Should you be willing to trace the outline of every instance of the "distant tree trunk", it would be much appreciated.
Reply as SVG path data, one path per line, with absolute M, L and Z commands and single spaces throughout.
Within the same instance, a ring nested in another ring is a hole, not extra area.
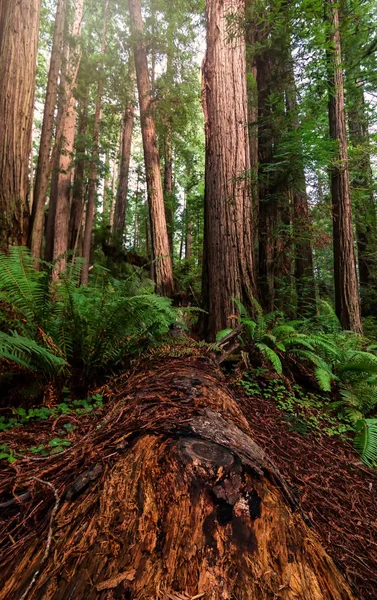
M 173 247 L 174 225 L 174 213 L 172 205 L 173 197 L 173 165 L 171 132 L 169 129 L 166 134 L 164 152 L 164 192 L 165 214 L 167 226 L 170 252 L 173 257 Z
M 114 226 L 114 233 L 117 240 L 122 241 L 125 228 L 125 220 L 127 205 L 128 186 L 132 139 L 134 119 L 134 101 L 132 97 L 125 110 L 123 125 L 121 145 L 121 154 L 118 186 L 115 205 Z
M 89 91 L 88 89 L 82 102 L 82 106 L 79 117 L 77 141 L 76 144 L 76 156 L 75 177 L 74 181 L 70 219 L 69 233 L 70 237 L 69 246 L 71 250 L 77 249 L 80 245 L 80 238 L 82 234 L 83 215 L 85 199 L 85 177 L 86 155 L 86 144 L 85 137 L 87 132 L 88 112 L 88 95 Z
M 258 98 L 258 156 L 259 160 L 258 177 L 258 287 L 261 303 L 265 311 L 270 312 L 274 309 L 275 297 L 275 240 L 277 225 L 277 201 L 272 192 L 273 186 L 270 168 L 273 161 L 273 135 L 271 123 L 272 118 L 269 102 L 269 98 L 271 91 L 271 80 L 272 68 L 268 50 L 257 56 L 256 63 Z
M 301 317 L 310 317 L 316 313 L 316 292 L 314 274 L 311 225 L 302 150 L 302 146 L 296 88 L 292 59 L 290 55 L 290 61 L 286 91 L 286 101 L 288 126 L 295 135 L 293 156 L 292 157 L 294 177 L 292 183 L 292 198 L 293 226 L 295 253 L 295 267 L 294 271 L 297 296 L 297 314 Z
M 164 100 L 168 106 L 167 113 L 163 119 L 163 133 L 161 137 L 161 144 L 164 157 L 164 174 L 163 187 L 165 211 L 165 215 L 167 226 L 170 252 L 173 260 L 174 254 L 174 223 L 173 172 L 173 142 L 172 119 L 168 112 L 172 110 L 170 83 L 174 80 L 173 61 L 174 54 L 176 51 L 173 44 L 174 34 L 172 22 L 169 22 L 166 35 L 167 39 L 166 70 L 166 83 L 164 91 Z
M 203 317 L 204 336 L 208 339 L 214 339 L 218 331 L 235 324 L 236 307 L 233 298 L 240 300 L 249 308 L 255 291 L 253 263 L 252 212 L 252 196 L 249 181 L 250 162 L 246 80 L 246 51 L 244 38 L 240 35 L 234 40 L 229 40 L 227 15 L 229 11 L 238 14 L 243 14 L 244 4 L 243 0 L 207 0 L 207 52 L 203 67 L 203 103 L 205 118 L 206 148 L 204 251 L 203 282 L 203 297 L 204 307 L 208 314 Z
M 74 89 L 70 87 L 70 98 L 68 110 L 64 117 L 64 124 L 63 135 L 64 145 L 60 156 L 58 181 L 57 186 L 57 198 L 55 214 L 53 254 L 53 261 L 68 251 L 69 245 L 70 202 L 71 192 L 71 186 L 73 159 L 76 119 L 76 99 L 73 93 Z M 83 8 L 84 0 L 76 0 L 71 36 L 75 42 L 75 46 L 71 48 L 69 59 L 69 74 L 71 79 L 75 70 L 77 69 L 81 56 L 79 42 L 81 34 L 83 13 Z M 67 259 L 64 257 L 58 260 L 54 273 L 55 277 L 66 269 Z
M 370 153 L 370 143 L 363 87 L 361 81 L 362 77 L 361 73 L 355 78 L 353 69 L 347 79 L 348 109 L 348 121 L 349 139 L 355 150 L 356 162 L 352 170 L 351 187 L 351 194 L 354 199 L 356 229 L 358 256 L 358 269 L 362 300 L 361 308 L 363 316 L 374 315 L 376 311 L 376 306 L 372 296 L 368 292 L 377 287 L 377 276 L 374 257 L 377 247 L 377 230 L 376 207 L 373 189 L 373 180 Z
M 50 157 L 53 134 L 54 122 L 54 116 L 57 98 L 58 80 L 62 54 L 62 47 L 66 14 L 66 0 L 58 0 L 56 12 L 52 50 L 47 85 L 45 102 L 37 168 L 36 174 L 34 199 L 31 217 L 31 224 L 29 245 L 32 253 L 35 258 L 41 258 L 44 231 L 45 209 L 46 198 L 51 171 L 50 166 Z
M 192 254 L 192 225 L 189 221 L 187 222 L 186 223 L 186 228 L 185 249 L 185 259 L 187 259 L 191 258 Z
M 246 0 L 246 17 L 247 21 L 246 32 L 246 56 L 247 80 L 248 112 L 249 136 L 250 160 L 250 173 L 251 187 L 253 206 L 253 237 L 255 250 L 254 251 L 254 262 L 256 269 L 258 262 L 258 248 L 255 242 L 258 240 L 259 197 L 258 192 L 258 166 L 259 162 L 258 145 L 258 97 L 257 74 L 256 45 L 258 37 L 257 25 L 252 20 L 250 12 L 252 8 L 252 0 Z
M 102 73 L 100 73 L 98 81 L 97 96 L 95 110 L 93 133 L 93 142 L 92 157 L 89 175 L 88 200 L 87 203 L 83 250 L 84 258 L 84 264 L 82 272 L 81 281 L 82 285 L 87 285 L 89 280 L 89 271 L 93 230 L 95 214 L 95 202 L 96 198 L 98 181 L 97 182 L 99 154 L 100 128 L 103 87 Z M 110 0 L 106 0 L 104 11 L 104 25 L 102 39 L 101 54 L 105 54 L 109 7 Z
M 1 0 L 0 25 L 0 251 L 7 251 L 10 245 L 21 245 L 27 242 L 29 222 L 28 189 L 29 162 L 31 147 L 38 39 L 41 4 L 41 0 Z
M 57 118 L 57 128 L 55 136 L 54 144 L 50 159 L 50 166 L 51 176 L 48 209 L 45 230 L 45 246 L 44 257 L 46 261 L 52 262 L 53 258 L 53 253 L 55 226 L 55 219 L 58 189 L 58 185 L 60 162 L 60 156 L 63 142 L 62 137 L 64 130 L 65 117 L 68 109 L 71 96 L 68 92 L 69 66 L 69 55 L 70 49 L 68 41 L 68 22 L 66 21 L 65 41 L 63 51 L 62 67 L 60 72 L 59 91 Z
M 145 162 L 150 220 L 150 225 L 155 279 L 157 292 L 166 296 L 172 296 L 174 287 L 172 266 L 164 207 L 164 203 L 160 167 L 160 162 L 157 144 L 154 118 L 151 112 L 151 96 L 146 47 L 143 38 L 143 27 L 140 0 L 129 0 L 129 9 L 131 21 L 131 29 L 134 39 L 134 46 L 135 64 L 138 88 Z
M 112 233 L 114 230 L 114 225 L 115 205 L 115 201 L 117 185 L 118 173 L 118 148 L 117 150 L 117 154 L 114 158 L 113 164 L 112 179 L 112 186 L 111 191 L 112 191 L 110 207 L 109 222 Z
M 348 164 L 344 96 L 338 5 L 336 0 L 328 0 L 327 8 L 329 49 L 328 56 L 329 78 L 329 121 L 330 135 L 337 145 L 337 153 L 334 157 L 331 169 L 331 190 L 333 209 L 334 282 L 335 286 L 335 301 L 336 313 L 344 329 L 362 333 L 362 327 L 354 245 Z
M 109 222 L 110 204 L 110 196 L 109 192 L 110 190 L 109 186 L 110 182 L 110 155 L 108 149 L 105 156 L 105 175 L 103 183 L 103 199 L 102 203 L 103 207 L 103 216 L 104 222 Z

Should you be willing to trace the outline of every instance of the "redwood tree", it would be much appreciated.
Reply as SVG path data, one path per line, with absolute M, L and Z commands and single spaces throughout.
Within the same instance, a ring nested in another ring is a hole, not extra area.
M 355 256 L 350 191 L 344 98 L 344 92 L 338 5 L 336 0 L 328 0 L 327 8 L 329 49 L 328 54 L 329 84 L 329 120 L 330 136 L 334 141 L 336 149 L 331 168 L 331 191 L 333 210 L 333 241 L 334 263 L 335 303 L 336 313 L 344 329 L 362 333 L 359 295 Z
M 147 56 L 146 44 L 143 38 L 143 27 L 140 0 L 129 0 L 129 8 L 131 23 L 131 30 L 134 42 L 135 67 L 137 80 L 142 131 L 150 220 L 150 224 L 153 258 L 155 259 L 154 270 L 157 291 L 163 295 L 171 296 L 173 292 L 173 275 L 168 236 L 164 207 L 164 202 L 160 168 L 160 159 L 157 144 L 155 124 L 151 108 L 151 92 Z
M 0 250 L 6 251 L 10 245 L 27 243 L 29 218 L 28 195 L 28 177 L 31 142 L 37 53 L 41 0 L 2 0 L 0 11 L 0 175 Z
M 116 237 L 121 240 L 124 232 L 127 203 L 128 185 L 129 170 L 131 154 L 131 148 L 134 117 L 134 103 L 133 98 L 126 107 L 124 116 L 121 143 L 121 152 L 119 176 L 119 180 L 116 198 L 114 220 L 114 232 Z
M 54 123 L 54 116 L 56 104 L 59 72 L 61 64 L 62 52 L 62 46 L 64 34 L 64 27 L 66 15 L 66 0 L 58 0 L 56 12 L 54 33 L 48 78 L 39 151 L 38 162 L 35 181 L 35 188 L 31 219 L 30 245 L 33 256 L 41 259 L 44 224 L 45 204 L 49 180 L 51 172 L 50 157 Z
M 53 257 L 54 260 L 68 251 L 69 243 L 70 197 L 70 193 L 72 177 L 72 155 L 74 146 L 76 119 L 76 100 L 71 86 L 69 104 L 67 112 L 64 116 L 64 125 L 63 134 L 64 144 L 63 151 L 60 157 L 58 182 L 57 183 L 57 198 L 55 215 L 54 232 Z M 74 19 L 72 27 L 72 37 L 75 41 L 75 46 L 73 46 L 70 52 L 69 63 L 69 71 L 70 79 L 72 79 L 74 73 L 78 68 L 81 57 L 79 42 L 81 34 L 83 13 L 84 0 L 76 0 L 75 4 Z M 60 271 L 64 271 L 66 266 L 66 258 L 61 258 L 58 263 L 56 273 Z
M 206 157 L 205 188 L 205 216 L 203 286 L 204 307 L 208 314 L 204 318 L 204 332 L 207 339 L 213 339 L 218 331 L 234 324 L 236 310 L 233 297 L 250 306 L 255 289 L 253 267 L 252 196 L 248 176 L 250 165 L 246 79 L 246 59 L 245 40 L 241 32 L 237 32 L 234 39 L 230 39 L 227 16 L 232 13 L 242 15 L 245 3 L 241 0 L 207 0 L 207 50 L 203 68 L 203 102 L 205 117 Z

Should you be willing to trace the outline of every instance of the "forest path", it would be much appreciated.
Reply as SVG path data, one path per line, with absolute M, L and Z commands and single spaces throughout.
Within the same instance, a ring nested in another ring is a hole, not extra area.
M 191 356 L 177 358 L 156 356 L 138 367 L 133 374 L 115 379 L 107 389 L 108 401 L 101 418 L 86 417 L 75 435 L 74 443 L 66 452 L 45 458 L 23 459 L 5 469 L 0 479 L 0 499 L 9 498 L 10 490 L 30 491 L 32 497 L 1 511 L 0 600 L 14 600 L 26 597 L 32 599 L 103 598 L 218 599 L 222 598 L 345 599 L 354 597 L 341 573 L 326 553 L 316 534 L 320 534 L 330 554 L 345 566 L 360 598 L 373 598 L 375 557 L 372 536 L 376 513 L 372 490 L 377 484 L 377 476 L 358 465 L 349 448 L 332 440 L 315 440 L 289 431 L 276 408 L 264 400 L 235 396 L 226 385 L 226 379 L 210 357 Z M 310 528 L 304 510 L 316 526 Z M 37 570 L 35 582 L 29 587 Z

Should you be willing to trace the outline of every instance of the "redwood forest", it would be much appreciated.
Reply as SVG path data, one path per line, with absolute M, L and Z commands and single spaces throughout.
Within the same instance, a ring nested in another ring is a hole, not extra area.
M 0 0 L 0 600 L 377 600 L 377 8 L 373 0 Z

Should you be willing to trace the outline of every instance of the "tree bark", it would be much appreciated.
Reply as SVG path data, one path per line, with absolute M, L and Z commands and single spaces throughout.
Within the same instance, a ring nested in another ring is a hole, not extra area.
M 173 199 L 173 167 L 172 144 L 172 137 L 169 125 L 166 134 L 164 149 L 164 193 L 165 215 L 167 226 L 170 252 L 173 257 L 174 218 L 174 213 L 172 205 Z
M 174 287 L 172 265 L 164 207 L 164 203 L 160 167 L 160 162 L 157 143 L 155 124 L 151 108 L 151 94 L 146 47 L 143 37 L 143 27 L 140 0 L 129 0 L 129 8 L 134 49 L 136 75 L 137 79 L 145 163 L 150 221 L 151 240 L 154 263 L 154 273 L 157 292 L 165 296 L 172 296 Z
M 258 239 L 259 197 L 258 192 L 258 167 L 259 161 L 258 138 L 258 96 L 257 73 L 256 46 L 258 39 L 258 31 L 257 26 L 252 17 L 253 4 L 252 0 L 246 0 L 246 57 L 247 79 L 248 113 L 249 137 L 250 159 L 250 174 L 253 208 L 253 230 L 254 252 L 254 262 L 257 270 L 258 258 L 258 247 L 256 243 Z
M 67 253 L 69 246 L 69 235 L 70 207 L 73 157 L 76 121 L 76 100 L 74 93 L 75 82 L 73 87 L 70 83 L 70 99 L 68 109 L 64 117 L 64 128 L 62 133 L 64 144 L 61 150 L 59 165 L 59 172 L 57 186 L 57 196 L 54 227 L 53 260 L 55 260 Z M 74 16 L 71 35 L 76 45 L 71 47 L 69 59 L 69 79 L 73 79 L 73 73 L 78 69 L 81 56 L 79 40 L 81 36 L 84 0 L 76 0 Z M 57 261 L 53 277 L 57 277 L 59 273 L 64 273 L 67 263 L 67 258 L 64 256 Z
M 214 339 L 218 331 L 235 324 L 236 309 L 233 298 L 237 298 L 249 307 L 255 291 L 253 263 L 252 212 L 252 196 L 249 181 L 250 159 L 249 147 L 246 78 L 246 60 L 245 39 L 240 34 L 232 41 L 228 37 L 227 17 L 229 13 L 243 14 L 244 4 L 242 0 L 226 0 L 223 4 L 217 0 L 207 0 L 207 52 L 203 67 L 203 105 L 205 117 L 206 150 L 205 195 L 205 210 L 203 284 L 203 304 L 208 314 L 203 317 L 204 336 L 208 339 Z
M 266 312 L 270 312 L 274 309 L 275 301 L 275 242 L 277 223 L 277 204 L 274 194 L 273 174 L 270 167 L 273 161 L 273 143 L 272 118 L 269 100 L 271 88 L 272 67 L 269 50 L 257 54 L 256 60 L 258 105 L 258 156 L 259 160 L 258 173 L 258 287 L 261 304 Z
M 31 147 L 37 53 L 41 0 L 2 0 L 0 23 L 0 180 L 0 251 L 7 251 L 10 245 L 21 245 L 27 242 L 29 222 L 28 185 L 29 162 Z
M 81 246 L 80 241 L 82 234 L 83 216 L 85 200 L 85 178 L 86 156 L 86 144 L 85 137 L 87 133 L 88 111 L 88 98 L 89 90 L 87 90 L 82 102 L 82 106 L 79 117 L 77 142 L 76 145 L 76 156 L 75 177 L 74 181 L 70 219 L 69 233 L 70 237 L 69 248 L 77 253 L 77 249 Z
M 330 171 L 331 183 L 331 192 L 333 208 L 333 240 L 334 262 L 335 304 L 336 313 L 344 329 L 362 333 L 362 328 L 358 285 L 356 267 L 350 191 L 344 98 L 344 92 L 338 5 L 336 0 L 328 0 L 327 7 L 328 29 L 328 39 L 330 47 L 328 54 L 329 80 L 329 120 L 330 136 L 336 144 L 337 148 Z
M 294 271 L 297 296 L 297 316 L 302 317 L 310 317 L 316 314 L 316 290 L 314 276 L 311 223 L 308 200 L 302 150 L 302 146 L 296 88 L 292 57 L 289 55 L 289 61 L 286 94 L 286 101 L 288 125 L 295 136 L 294 143 L 294 150 L 292 158 L 294 177 L 292 183 L 292 198 L 293 226 L 295 253 L 295 267 Z
M 121 149 L 121 155 L 118 187 L 117 191 L 115 207 L 114 224 L 114 233 L 117 240 L 122 241 L 125 228 L 125 221 L 127 206 L 129 171 L 134 118 L 134 100 L 132 98 L 125 110 L 123 125 Z
M 368 125 L 362 83 L 353 77 L 352 72 L 347 82 L 348 104 L 349 102 L 348 120 L 349 139 L 356 152 L 356 163 L 352 171 L 352 176 L 350 184 L 351 194 L 354 198 L 358 259 L 358 268 L 362 299 L 361 308 L 363 316 L 374 315 L 376 310 L 375 302 L 369 296 L 368 292 L 376 287 L 376 278 L 374 254 L 376 250 L 376 238 L 377 230 L 376 207 L 373 189 L 373 180 L 371 164 Z
M 8 466 L 11 474 L 1 491 L 2 495 L 18 488 L 32 492 L 26 505 L 18 502 L 5 522 L 4 548 L 3 567 L 0 574 L 0 600 L 19 600 L 28 588 L 28 600 L 60 600 L 64 598 L 84 598 L 88 600 L 104 600 L 114 598 L 176 600 L 212 599 L 267 600 L 280 597 L 285 600 L 356 600 L 348 584 L 307 524 L 285 480 L 264 451 L 252 440 L 252 430 L 234 397 L 225 387 L 222 374 L 203 358 L 175 359 L 164 357 L 143 372 L 117 381 L 115 398 L 102 422 L 79 440 L 80 451 L 68 450 L 70 456 L 56 454 L 46 462 L 21 460 L 16 472 Z M 51 545 L 44 562 L 48 540 Z M 36 570 L 35 583 L 29 587 Z
M 83 253 L 84 257 L 84 264 L 81 277 L 81 283 L 87 286 L 89 279 L 89 271 L 92 242 L 92 238 L 95 214 L 95 202 L 96 198 L 98 181 L 97 182 L 99 154 L 100 128 L 102 102 L 103 86 L 102 73 L 100 73 L 98 81 L 97 96 L 95 110 L 93 133 L 93 141 L 92 158 L 89 176 L 88 197 L 86 213 L 86 217 L 84 237 Z M 106 0 L 104 11 L 104 24 L 101 49 L 101 54 L 105 54 L 109 7 L 110 0 Z
M 66 0 L 58 0 L 56 12 L 53 41 L 47 85 L 38 160 L 35 183 L 34 199 L 31 217 L 31 224 L 29 245 L 33 256 L 38 259 L 42 257 L 42 248 L 44 231 L 45 209 L 46 198 L 50 174 L 51 174 L 50 163 L 50 157 L 53 134 L 54 122 L 54 114 L 56 105 L 57 97 L 58 80 L 62 54 L 62 47 L 66 14 Z

